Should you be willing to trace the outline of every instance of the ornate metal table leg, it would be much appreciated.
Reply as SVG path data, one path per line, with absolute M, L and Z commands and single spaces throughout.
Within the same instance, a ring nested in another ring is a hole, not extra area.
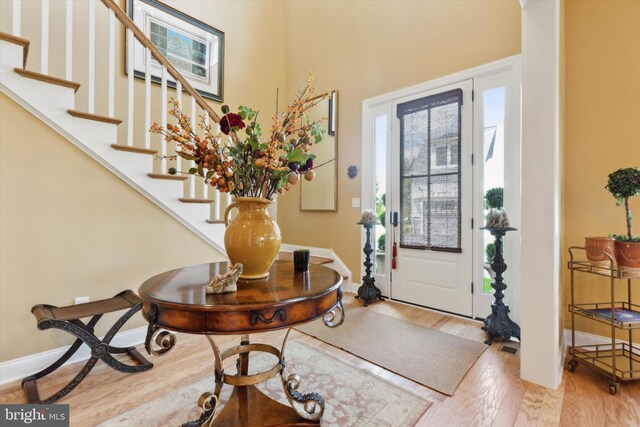
M 210 335 L 205 335 L 211 346 L 214 354 L 215 374 L 215 385 L 213 393 L 209 392 L 206 392 L 201 395 L 198 401 L 198 405 L 203 411 L 198 419 L 182 424 L 182 427 L 188 427 L 211 426 L 215 417 L 221 391 L 223 385 L 224 373 L 222 366 L 222 360 L 219 349 Z
M 344 322 L 345 316 L 345 312 L 344 307 L 342 302 L 343 292 L 341 288 L 338 288 L 337 302 L 331 310 L 323 316 L 323 320 L 324 324 L 328 327 L 333 328 L 340 326 Z M 336 321 L 336 315 L 339 315 L 338 319 Z
M 280 373 L 285 394 L 291 406 L 299 416 L 305 419 L 315 421 L 322 417 L 324 410 L 324 398 L 317 393 L 308 393 L 304 394 L 298 391 L 300 383 L 300 376 L 296 374 L 285 375 L 285 363 L 284 352 L 286 344 L 291 328 L 289 328 L 285 336 L 280 353 L 280 360 L 281 368 Z
M 152 304 L 148 315 L 149 322 L 145 342 L 145 349 L 148 354 L 152 354 L 158 356 L 164 355 L 174 348 L 177 341 L 177 336 L 173 333 L 162 329 L 155 324 L 157 313 L 157 307 Z M 159 349 L 153 348 L 153 343 L 159 346 Z

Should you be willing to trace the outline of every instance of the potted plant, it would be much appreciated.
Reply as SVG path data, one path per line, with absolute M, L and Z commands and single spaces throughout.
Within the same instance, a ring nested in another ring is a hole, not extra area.
M 622 270 L 629 270 L 637 272 L 640 276 L 640 236 L 633 236 L 632 231 L 632 217 L 629 205 L 629 198 L 636 196 L 640 193 L 640 167 L 619 169 L 608 176 L 608 182 L 605 188 L 610 192 L 617 201 L 617 205 L 624 205 L 625 209 L 627 232 L 626 234 L 615 234 L 610 236 L 615 240 L 615 255 L 618 266 Z

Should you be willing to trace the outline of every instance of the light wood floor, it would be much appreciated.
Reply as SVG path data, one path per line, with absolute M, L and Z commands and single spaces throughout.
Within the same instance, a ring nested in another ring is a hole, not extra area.
M 291 339 L 297 339 L 317 346 L 377 375 L 430 400 L 433 404 L 417 425 L 422 426 L 555 426 L 640 426 L 640 382 L 623 383 L 617 396 L 608 394 L 608 380 L 582 366 L 573 373 L 565 371 L 561 386 L 556 390 L 549 390 L 519 379 L 519 356 L 500 351 L 502 344 L 495 342 L 478 360 L 468 373 L 452 397 L 446 396 L 296 331 L 292 331 Z M 179 334 L 177 347 L 163 357 L 150 357 L 156 366 L 149 372 L 131 375 L 117 373 L 100 362 L 87 378 L 62 403 L 70 404 L 71 426 L 93 426 L 114 416 L 212 373 L 210 348 L 204 337 Z M 396 303 L 386 302 L 373 304 L 367 309 L 479 341 L 486 339 L 479 323 Z M 79 367 L 69 366 L 58 371 L 40 385 L 42 395 L 46 395 L 65 384 Z M 0 403 L 23 403 L 24 399 L 19 382 L 0 387 Z M 259 335 L 259 341 L 280 345 L 284 330 Z M 225 348 L 237 343 L 238 337 L 217 337 L 218 346 Z M 350 294 L 345 294 L 346 306 L 356 306 L 359 302 Z M 428 360 L 420 361 L 428 369 Z

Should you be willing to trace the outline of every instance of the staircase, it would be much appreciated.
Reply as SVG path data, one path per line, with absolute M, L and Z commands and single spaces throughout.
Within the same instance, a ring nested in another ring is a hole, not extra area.
M 148 130 L 154 121 L 164 125 L 168 122 L 167 102 L 171 96 L 180 102 L 183 112 L 190 114 L 194 124 L 200 116 L 207 121 L 220 122 L 217 113 L 156 48 L 113 0 L 57 1 L 43 0 L 37 1 L 0 1 L 0 14 L 13 17 L 12 28 L 0 28 L 0 90 L 5 94 L 180 222 L 205 241 L 224 254 L 224 212 L 232 198 L 205 184 L 200 177 L 168 174 L 169 167 L 187 171 L 194 164 L 181 159 L 168 159 L 163 156 L 175 154 L 175 143 L 167 143 L 160 135 L 151 135 Z M 331 249 L 312 248 L 312 263 L 328 265 L 344 276 L 346 290 L 351 284 L 351 272 Z M 141 50 L 147 59 L 144 82 L 134 77 L 133 62 L 134 50 Z M 162 71 L 161 85 L 151 84 L 151 57 L 155 58 Z M 124 44 L 126 38 L 126 75 L 122 75 L 122 64 L 117 64 L 117 47 Z M 107 52 L 107 67 L 97 67 L 96 52 Z M 296 246 L 283 245 L 281 259 L 288 259 Z M 52 16 L 65 16 L 64 27 L 49 24 Z M 55 27 L 58 34 L 64 33 L 64 38 L 50 36 L 49 26 Z M 50 74 L 49 69 L 63 70 L 64 78 Z M 88 49 L 83 51 L 80 46 L 85 38 Z M 79 68 L 87 68 L 85 73 L 73 73 Z M 125 31 L 116 31 L 116 24 L 120 24 Z M 170 88 L 169 79 L 175 83 L 175 88 Z M 21 35 L 27 32 L 31 41 Z M 95 35 L 107 35 L 106 39 Z M 275 217 L 275 205 L 271 212 Z
M 25 2 L 15 0 L 2 2 L 0 12 L 13 18 L 12 29 L 0 28 L 0 90 L 5 94 L 183 224 L 213 247 L 224 253 L 224 224 L 221 214 L 230 202 L 230 196 L 203 184 L 202 179 L 189 175 L 171 175 L 166 172 L 172 166 L 185 171 L 192 165 L 181 159 L 174 160 L 161 157 L 175 152 L 175 145 L 147 132 L 152 122 L 167 124 L 167 102 L 170 96 L 184 103 L 183 110 L 190 113 L 194 122 L 202 115 L 208 121 L 219 122 L 219 117 L 205 100 L 152 44 L 113 0 Z M 134 48 L 143 50 L 147 59 L 153 57 L 162 66 L 162 81 L 159 87 L 151 86 L 150 71 L 151 61 L 147 61 L 144 91 L 140 90 L 141 82 L 134 81 L 133 56 Z M 123 77 L 116 63 L 117 37 L 116 22 L 126 29 L 127 49 L 127 75 Z M 65 16 L 65 40 L 60 46 L 54 45 L 49 30 L 51 16 Z M 87 59 L 86 75 L 72 75 L 76 58 Z M 108 67 L 98 69 L 95 56 L 97 51 L 108 52 Z M 20 36 L 24 25 L 30 25 L 30 35 L 41 44 L 33 46 L 31 41 Z M 89 52 L 77 52 L 81 37 L 88 40 Z M 21 18 L 34 15 L 33 7 L 40 8 L 41 22 Z M 57 69 L 63 68 L 65 78 L 48 74 L 50 66 Z M 96 50 L 96 33 L 108 35 L 107 40 L 99 40 L 101 50 Z M 39 64 L 38 72 L 28 65 L 31 61 Z M 89 21 L 84 26 L 77 23 L 86 17 Z M 169 88 L 169 80 L 175 82 L 175 89 Z M 34 49 L 40 54 L 32 58 Z M 153 114 L 153 106 L 160 111 Z

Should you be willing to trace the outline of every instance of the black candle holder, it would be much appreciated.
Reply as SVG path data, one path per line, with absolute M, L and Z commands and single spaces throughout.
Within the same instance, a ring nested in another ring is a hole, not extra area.
M 507 270 L 507 265 L 504 261 L 502 253 L 503 238 L 507 232 L 516 230 L 515 228 L 509 227 L 503 227 L 499 228 L 491 227 L 482 227 L 481 230 L 488 230 L 495 239 L 495 254 L 491 263 L 491 267 L 495 273 L 495 278 L 491 285 L 494 290 L 494 296 L 495 300 L 491 305 L 491 314 L 484 321 L 484 325 L 481 329 L 487 333 L 488 337 L 485 343 L 490 345 L 495 338 L 502 340 L 508 340 L 512 337 L 517 338 L 520 342 L 520 327 L 509 318 L 509 306 L 503 303 L 504 294 L 503 292 L 507 287 L 503 280 L 503 273 Z
M 301 250 L 293 250 L 294 266 L 294 270 L 298 272 L 302 272 L 310 270 L 309 269 L 310 255 L 310 251 L 305 249 Z
M 364 263 L 365 269 L 365 275 L 362 279 L 362 284 L 358 289 L 356 298 L 360 298 L 364 303 L 364 307 L 368 306 L 370 302 L 376 299 L 383 301 L 380 289 L 375 286 L 375 278 L 371 276 L 371 268 L 373 264 L 371 261 L 371 255 L 374 251 L 371 242 L 371 230 L 376 223 L 372 223 L 358 222 L 358 224 L 363 225 L 366 231 L 366 242 L 363 251 L 366 258 Z

